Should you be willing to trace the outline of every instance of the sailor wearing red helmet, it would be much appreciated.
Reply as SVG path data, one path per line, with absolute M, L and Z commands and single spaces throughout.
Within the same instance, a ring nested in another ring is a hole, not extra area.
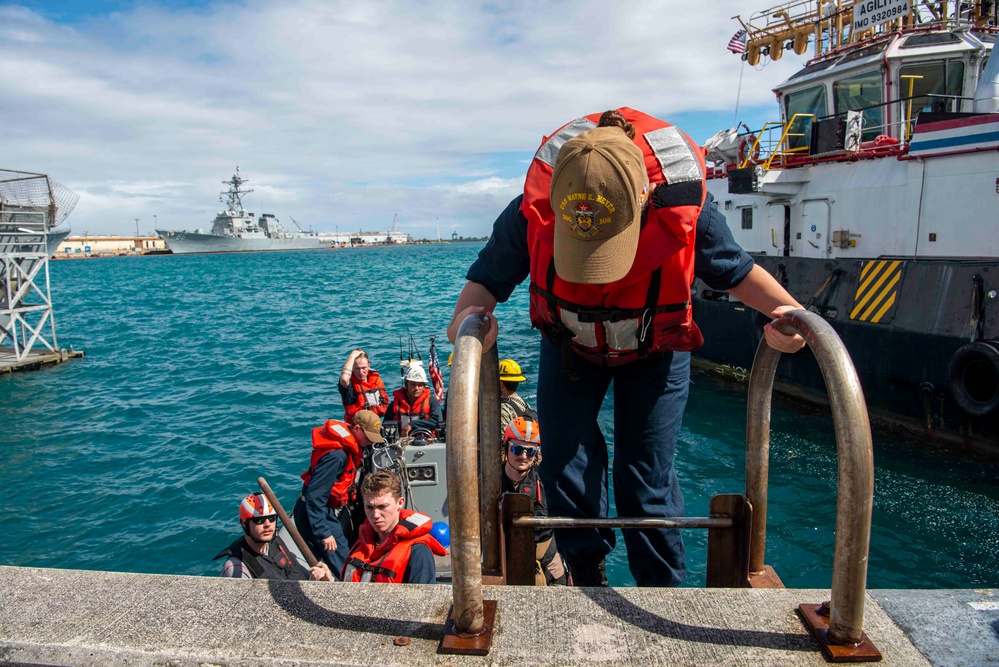
M 548 517 L 547 500 L 537 469 L 541 461 L 541 437 L 538 422 L 528 417 L 516 417 L 505 427 L 504 437 L 502 489 L 504 493 L 524 493 L 532 499 L 535 517 Z M 566 566 L 556 546 L 552 529 L 544 528 L 535 530 L 536 558 L 536 585 L 566 585 L 568 581 Z
M 215 556 L 213 560 L 227 556 L 220 576 L 249 579 L 255 578 L 296 580 L 306 579 L 334 581 L 329 568 L 321 562 L 307 571 L 277 535 L 277 514 L 263 493 L 254 493 L 245 497 L 239 506 L 239 519 L 245 534 Z

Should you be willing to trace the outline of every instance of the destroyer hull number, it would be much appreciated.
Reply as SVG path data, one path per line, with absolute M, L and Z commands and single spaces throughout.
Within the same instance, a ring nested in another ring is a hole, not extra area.
M 875 27 L 886 22 L 905 16 L 910 13 L 910 7 L 909 0 L 868 0 L 870 1 L 856 3 L 853 8 L 853 30 L 859 31 Z

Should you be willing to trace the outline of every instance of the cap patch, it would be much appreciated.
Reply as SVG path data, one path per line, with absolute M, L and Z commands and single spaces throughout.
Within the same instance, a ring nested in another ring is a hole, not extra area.
M 573 193 L 564 198 L 560 204 L 563 220 L 569 223 L 571 230 L 578 236 L 582 238 L 589 238 L 603 231 L 603 225 L 611 222 L 611 216 L 615 210 L 614 204 L 601 195 L 595 195 L 591 193 Z M 597 213 L 590 201 L 606 209 L 607 216 L 597 217 Z

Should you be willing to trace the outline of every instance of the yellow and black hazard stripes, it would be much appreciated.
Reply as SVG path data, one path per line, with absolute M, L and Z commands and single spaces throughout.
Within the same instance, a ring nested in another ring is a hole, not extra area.
M 850 315 L 850 319 L 873 323 L 889 324 L 893 319 L 905 263 L 901 260 L 873 260 L 864 263 L 861 271 L 852 309 Z

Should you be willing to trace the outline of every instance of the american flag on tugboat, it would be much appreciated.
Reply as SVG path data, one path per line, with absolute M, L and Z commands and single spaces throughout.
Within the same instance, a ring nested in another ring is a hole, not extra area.
M 745 53 L 746 49 L 747 32 L 745 29 L 741 29 L 733 35 L 728 44 L 727 49 L 731 52 L 737 54 Z
M 431 335 L 431 340 L 429 356 L 429 374 L 435 395 L 438 401 L 442 401 L 444 396 L 443 380 L 435 344 L 435 337 Z

